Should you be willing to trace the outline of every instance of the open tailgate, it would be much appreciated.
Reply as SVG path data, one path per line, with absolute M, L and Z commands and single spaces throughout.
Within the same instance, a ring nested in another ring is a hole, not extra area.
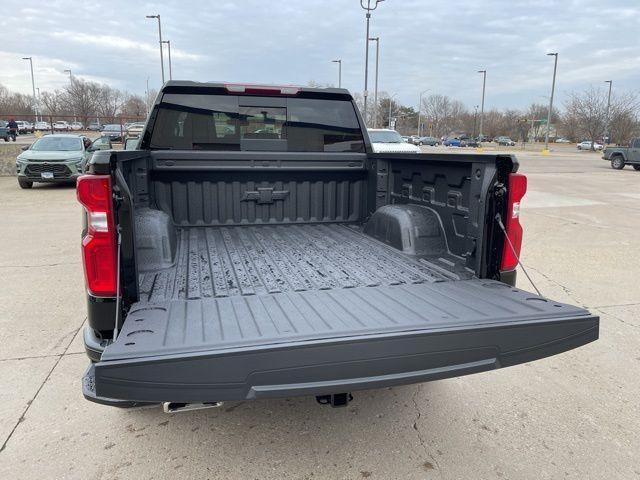
M 434 380 L 484 371 L 539 359 L 581 346 L 598 338 L 599 318 L 580 308 L 546 299 L 496 281 L 472 279 L 428 284 L 363 287 L 333 291 L 296 292 L 248 297 L 170 300 L 164 302 L 134 304 L 116 341 L 105 349 L 101 361 L 91 367 L 85 377 L 85 396 L 91 400 L 124 400 L 132 402 L 205 402 L 302 395 L 320 395 Z

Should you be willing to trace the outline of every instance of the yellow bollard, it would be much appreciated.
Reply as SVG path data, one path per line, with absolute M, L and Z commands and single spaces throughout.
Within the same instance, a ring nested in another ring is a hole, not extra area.
M 550 150 L 546 149 L 543 149 L 542 152 L 543 155 L 548 156 L 550 154 Z

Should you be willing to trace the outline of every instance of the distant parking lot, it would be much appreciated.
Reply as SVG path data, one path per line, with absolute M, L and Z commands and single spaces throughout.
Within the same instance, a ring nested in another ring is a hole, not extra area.
M 34 142 L 38 138 L 37 134 L 22 134 L 17 136 L 15 143 L 20 144 L 30 144 Z M 100 136 L 100 132 L 90 131 L 73 131 L 69 132 L 54 132 L 57 133 L 67 133 L 72 134 L 83 135 L 93 139 Z M 48 130 L 47 132 L 42 132 L 42 134 L 51 134 Z M 13 143 L 12 141 L 8 143 Z
M 80 380 L 87 363 L 80 336 L 86 314 L 79 246 L 80 212 L 72 186 L 37 185 L 31 190 L 19 190 L 15 177 L 0 178 L 0 227 L 3 239 L 0 262 L 4 288 L 0 290 L 0 299 L 5 307 L 0 322 L 0 441 L 2 445 L 0 478 L 219 478 L 470 479 L 483 478 L 536 479 L 637 478 L 640 422 L 637 406 L 640 391 L 638 346 L 640 341 L 639 229 L 640 173 L 628 168 L 616 172 L 595 153 L 564 146 L 551 155 L 500 147 L 500 151 L 516 151 L 529 181 L 529 191 L 523 203 L 522 219 L 525 229 L 523 260 L 542 293 L 554 299 L 585 306 L 601 316 L 601 339 L 582 348 L 530 364 L 433 383 L 357 393 L 353 402 L 343 410 L 318 406 L 312 397 L 225 404 L 222 408 L 174 415 L 163 414 L 159 408 L 124 411 L 88 403 L 82 398 Z M 518 286 L 531 290 L 523 274 Z

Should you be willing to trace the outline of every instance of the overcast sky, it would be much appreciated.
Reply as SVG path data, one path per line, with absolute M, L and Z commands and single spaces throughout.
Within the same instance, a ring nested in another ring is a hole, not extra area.
M 365 17 L 358 0 L 246 0 L 205 2 L 181 1 L 144 3 L 119 0 L 100 2 L 62 0 L 30 2 L 9 2 L 0 17 L 0 83 L 15 91 L 31 93 L 28 63 L 20 57 L 33 56 L 37 87 L 46 90 L 62 87 L 69 78 L 62 71 L 70 68 L 77 77 L 103 82 L 142 95 L 148 77 L 152 89 L 160 86 L 160 73 L 157 24 L 144 15 L 161 13 L 164 38 L 172 41 L 173 79 L 267 83 L 306 84 L 310 81 L 337 84 L 337 65 L 329 62 L 337 57 L 343 59 L 343 86 L 355 92 L 363 89 Z M 419 92 L 426 89 L 458 98 L 470 107 L 480 102 L 481 76 L 476 70 L 487 69 L 486 108 L 524 107 L 533 102 L 547 103 L 554 60 L 544 53 L 559 51 L 557 92 L 560 102 L 568 92 L 594 85 L 605 89 L 604 80 L 613 79 L 615 90 L 640 91 L 640 0 L 385 0 L 371 16 L 371 36 L 381 36 L 379 89 L 394 93 L 404 104 L 417 105 Z M 372 92 L 375 55 L 371 53 L 370 88 Z

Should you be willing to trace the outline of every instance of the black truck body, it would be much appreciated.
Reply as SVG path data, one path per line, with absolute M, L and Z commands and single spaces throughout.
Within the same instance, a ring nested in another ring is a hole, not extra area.
M 84 395 L 90 400 L 119 407 L 158 402 L 199 403 L 301 395 L 324 395 L 446 378 L 518 364 L 569 350 L 597 339 L 599 319 L 584 309 L 560 303 L 515 288 L 515 262 L 505 260 L 520 244 L 517 203 L 512 198 L 518 164 L 513 156 L 469 154 L 374 154 L 352 98 L 346 90 L 167 82 L 157 99 L 137 151 L 97 151 L 89 165 L 89 174 L 78 183 L 78 196 L 87 211 L 82 248 L 90 248 L 92 238 L 104 238 L 106 247 L 98 257 L 84 250 L 89 312 L 84 338 L 92 362 L 84 378 Z M 87 186 L 101 178 L 109 197 L 87 194 Z M 96 275 L 113 275 L 114 288 L 105 286 Z M 97 213 L 92 199 L 105 204 L 106 214 Z

